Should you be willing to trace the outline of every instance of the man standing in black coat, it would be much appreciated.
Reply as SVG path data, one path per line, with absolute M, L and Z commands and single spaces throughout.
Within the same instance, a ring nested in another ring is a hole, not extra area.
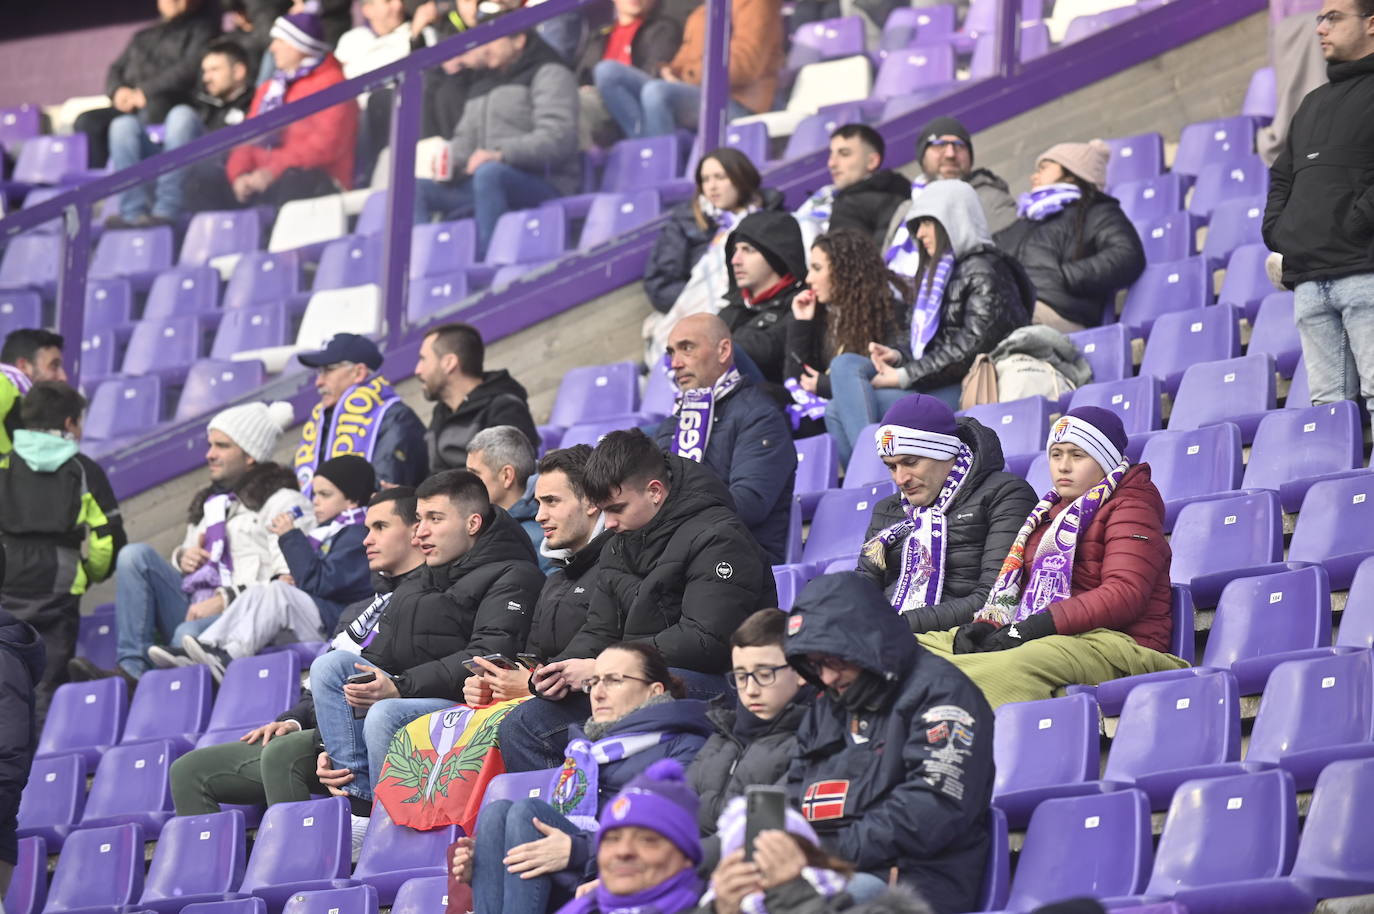
M 1318 17 L 1317 31 L 1330 82 L 1307 94 L 1293 118 L 1287 139 L 1270 172 L 1270 187 L 1264 219 L 1264 239 L 1269 248 L 1283 256 L 1283 283 L 1294 290 L 1295 317 L 1301 339 L 1312 403 L 1318 405 L 1363 396 L 1367 407 L 1374 407 L 1374 0 L 1326 0 Z
M 969 417 L 956 418 L 948 406 L 934 396 L 913 394 L 897 402 L 885 415 L 874 442 L 856 442 L 856 446 L 875 447 L 900 491 L 876 503 L 857 570 L 880 587 L 914 633 L 944 630 L 970 622 L 985 601 L 1017 533 L 1038 500 L 1033 488 L 1018 476 L 1005 472 L 1000 443 L 994 432 Z
M 786 327 L 793 297 L 804 288 L 807 271 L 806 256 L 798 223 L 789 213 L 761 211 L 746 216 L 726 240 L 725 257 L 730 269 L 729 289 L 725 297 L 727 304 L 718 314 L 731 331 L 735 346 L 746 354 L 768 382 L 782 384 L 786 346 Z
M 680 390 L 672 416 L 663 419 L 654 437 L 662 450 L 704 465 L 726 484 L 739 517 L 774 564 L 784 563 L 796 464 L 796 457 L 787 420 L 775 401 L 735 367 L 733 343 L 728 328 L 718 316 L 702 313 L 682 318 L 671 331 L 666 348 L 674 381 Z
M 976 908 L 984 874 L 988 844 L 988 818 L 993 780 L 993 712 L 978 688 L 952 664 L 919 646 L 876 587 L 856 573 L 824 575 L 807 584 L 787 620 L 786 657 L 793 667 L 823 692 L 798 729 L 796 755 L 788 772 L 788 793 L 821 838 L 823 848 L 886 882 L 890 869 L 896 866 L 899 881 L 918 891 L 938 914 L 966 911 Z
M 45 667 L 45 646 L 31 626 L 0 609 L 0 899 L 6 893 L 17 858 L 17 815 L 21 794 L 27 781 L 38 738 L 34 693 Z M 4 579 L 4 550 L 0 547 L 0 585 Z

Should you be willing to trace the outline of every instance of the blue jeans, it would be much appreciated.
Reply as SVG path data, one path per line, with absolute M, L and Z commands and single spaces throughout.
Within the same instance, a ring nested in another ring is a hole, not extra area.
M 1374 272 L 1327 280 L 1312 280 L 1295 286 L 1295 320 L 1299 331 L 1312 404 L 1318 405 L 1363 397 L 1367 408 L 1374 409 Z
M 116 564 L 116 618 L 118 662 L 120 667 L 132 676 L 138 677 L 150 667 L 145 653 L 160 634 L 168 638 L 184 622 L 191 598 L 181 590 L 182 574 L 146 543 L 127 544 L 120 552 Z
M 310 668 L 310 684 L 315 706 L 317 729 L 335 767 L 347 768 L 355 774 L 355 780 L 343 788 L 346 793 L 365 800 L 372 799 L 373 780 L 381 770 L 391 738 L 401 727 L 426 714 L 455 706 L 456 702 L 445 698 L 384 699 L 370 707 L 365 718 L 355 719 L 342 691 L 345 679 L 359 672 L 353 664 L 362 662 L 358 655 L 345 651 L 331 651 L 315 659 Z
M 895 402 L 912 392 L 897 388 L 874 388 L 870 381 L 877 375 L 869 357 L 846 352 L 834 358 L 828 367 L 832 396 L 826 409 L 825 420 L 827 431 L 836 441 L 840 466 L 846 466 L 852 453 L 857 435 L 866 425 L 876 422 Z
M 475 216 L 479 257 L 484 257 L 495 226 L 501 215 L 509 211 L 536 207 L 546 201 L 560 196 L 559 191 L 541 177 L 501 162 L 485 162 L 471 176 L 453 184 L 424 179 L 417 180 L 415 201 L 417 221 L 425 222 L 437 214 L 441 219 L 454 212 L 464 215 L 470 211 Z M 461 169 L 465 163 L 454 162 L 454 170 Z
M 544 801 L 536 799 L 515 800 L 496 800 L 483 805 L 476 825 L 472 877 L 474 910 L 480 912 L 530 912 L 536 914 L 550 910 L 550 896 L 554 887 L 551 875 L 526 879 L 508 872 L 502 862 L 507 852 L 517 846 L 545 837 L 531 822 L 534 817 L 571 835 L 580 830 Z
M 551 701 L 536 697 L 511 709 L 499 724 L 498 743 L 506 770 L 514 772 L 532 771 L 555 767 L 562 764 L 570 725 L 584 723 L 591 714 L 589 698 L 583 692 L 573 692 L 560 701 Z
M 639 69 L 614 61 L 602 60 L 593 69 L 593 80 L 608 111 L 628 137 L 645 137 L 672 134 L 679 126 L 694 129 L 698 126 L 701 88 L 694 85 L 655 78 Z M 748 116 L 753 113 L 731 98 L 727 108 L 727 120 Z
M 205 126 L 189 105 L 176 105 L 169 111 L 164 121 L 165 139 L 160 146 L 148 139 L 143 123 L 137 115 L 129 114 L 118 116 L 111 122 L 108 133 L 111 161 L 116 170 L 127 168 L 162 151 L 171 151 L 187 144 L 205 133 Z M 143 182 L 121 194 L 119 204 L 120 216 L 128 221 L 150 214 L 157 218 L 170 220 L 180 215 L 184 207 L 185 168 L 161 176 L 154 182 Z
M 648 73 L 640 69 L 612 60 L 601 60 L 593 68 L 593 82 L 608 112 L 616 122 L 626 137 L 643 137 L 643 110 L 640 100 L 641 90 L 652 78 Z

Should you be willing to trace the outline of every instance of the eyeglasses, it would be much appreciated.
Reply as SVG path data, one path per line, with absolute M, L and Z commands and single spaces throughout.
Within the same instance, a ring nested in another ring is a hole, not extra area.
M 1339 11 L 1332 11 L 1321 14 L 1318 14 L 1315 18 L 1315 24 L 1319 27 L 1325 24 L 1333 26 L 1347 18 L 1363 19 L 1366 18 L 1374 18 L 1374 16 L 1356 16 Z
M 936 137 L 932 137 L 927 141 L 927 146 L 939 149 L 951 148 L 957 151 L 967 149 L 969 144 L 962 140 L 956 138 L 944 139 Z
M 849 663 L 841 658 L 828 655 L 808 655 L 806 659 L 816 670 L 826 669 L 832 672 L 842 672 L 850 667 Z
M 633 680 L 650 684 L 653 680 L 641 677 L 611 673 L 603 676 L 595 675 L 588 678 L 581 683 L 582 692 L 589 693 L 600 683 L 608 689 L 618 688 L 627 680 Z
M 775 683 L 779 671 L 790 668 L 789 663 L 773 666 L 761 667 L 751 672 L 745 672 L 731 671 L 726 674 L 727 683 L 736 690 L 744 689 L 751 677 L 760 688 L 766 688 Z

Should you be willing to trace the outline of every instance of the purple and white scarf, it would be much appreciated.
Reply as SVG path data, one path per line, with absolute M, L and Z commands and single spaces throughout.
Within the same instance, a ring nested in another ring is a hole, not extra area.
M 710 387 L 697 388 L 678 392 L 674 412 L 677 417 L 677 428 L 672 441 L 672 452 L 678 456 L 699 463 L 703 461 L 712 426 L 714 408 L 717 403 L 735 389 L 743 380 L 737 368 L 731 367 Z
M 1000 570 L 985 606 L 975 616 L 975 621 L 990 621 L 1002 626 L 1018 622 L 1071 596 L 1071 581 L 1078 537 L 1091 523 L 1097 511 L 1113 494 L 1131 464 L 1124 458 L 1100 482 L 1082 495 L 1054 519 L 1034 555 L 1024 592 L 1021 583 L 1027 541 L 1062 497 L 1052 489 L 1044 495 L 1023 524 Z
M 1020 195 L 1018 199 L 1018 216 L 1035 221 L 1042 221 L 1081 199 L 1082 191 L 1077 185 L 1070 183 L 1056 183 L 1032 190 Z
M 805 390 L 796 378 L 786 378 L 783 385 L 794 401 L 787 406 L 787 412 L 793 431 L 798 430 L 803 419 L 823 420 L 829 401 L 813 392 Z
M 327 552 L 326 545 L 332 538 L 346 527 L 364 523 L 366 514 L 366 508 L 360 507 L 344 509 L 329 525 L 317 527 L 306 535 L 317 552 Z
M 231 492 L 208 497 L 204 503 L 202 516 L 205 523 L 201 547 L 209 554 L 206 562 L 197 570 L 183 577 L 182 591 L 193 596 L 193 601 L 204 599 L 217 588 L 232 585 L 233 562 L 227 538 L 227 516 L 236 498 Z
M 573 900 L 558 910 L 557 914 L 645 914 L 682 914 L 697 908 L 702 886 L 693 867 L 687 866 L 669 879 L 642 891 L 627 895 L 619 895 L 609 892 L 601 882 L 594 891 Z
M 728 210 L 718 209 L 703 195 L 698 196 L 698 205 L 704 217 L 715 225 L 716 230 L 711 242 L 711 246 L 723 244 L 725 239 L 745 216 L 759 210 L 759 206 L 755 205 L 747 206 L 741 214 Z
M 600 828 L 597 818 L 599 803 L 599 766 L 613 762 L 618 762 L 669 740 L 675 735 L 672 731 L 654 731 L 608 736 L 594 742 L 584 737 L 570 740 L 565 750 L 565 762 L 555 773 L 548 794 L 548 802 L 582 831 L 595 832 Z
M 920 359 L 926 347 L 939 328 L 944 291 L 955 264 L 953 252 L 947 252 L 933 265 L 928 283 L 924 276 L 918 284 L 917 297 L 912 310 L 910 340 L 912 359 Z
M 905 519 L 883 530 L 865 544 L 862 550 L 864 561 L 879 569 L 885 569 L 887 549 L 895 543 L 902 542 L 901 565 L 891 600 L 894 610 L 899 612 L 937 604 L 941 600 L 946 551 L 946 509 L 956 497 L 972 466 L 973 454 L 968 445 L 960 444 L 954 463 L 939 494 L 930 506 L 914 507 L 905 498 L 901 501 Z
M 32 386 L 32 382 L 26 374 L 11 364 L 0 362 L 0 374 L 7 378 L 18 390 L 21 396 L 29 392 Z
M 298 80 L 307 76 L 322 63 L 324 57 L 307 57 L 299 68 L 289 73 L 279 69 L 275 71 L 259 103 L 256 116 L 265 115 L 283 106 L 289 87 Z M 274 131 L 257 140 L 259 146 L 271 149 L 281 144 L 282 138 L 282 131 Z
M 903 222 L 894 234 L 892 241 L 884 255 L 885 262 L 889 268 L 900 275 L 909 278 L 915 276 L 920 267 L 921 247 L 909 230 L 907 223 Z M 910 198 L 913 204 L 929 183 L 923 174 L 912 181 Z

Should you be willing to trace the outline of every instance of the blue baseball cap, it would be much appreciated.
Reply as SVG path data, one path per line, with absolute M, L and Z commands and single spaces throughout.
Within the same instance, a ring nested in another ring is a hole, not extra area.
M 351 362 L 364 364 L 372 371 L 378 370 L 383 362 L 382 354 L 375 343 L 366 337 L 351 333 L 341 333 L 335 335 L 321 351 L 298 353 L 298 359 L 303 365 L 314 368 L 318 368 L 342 362 Z

